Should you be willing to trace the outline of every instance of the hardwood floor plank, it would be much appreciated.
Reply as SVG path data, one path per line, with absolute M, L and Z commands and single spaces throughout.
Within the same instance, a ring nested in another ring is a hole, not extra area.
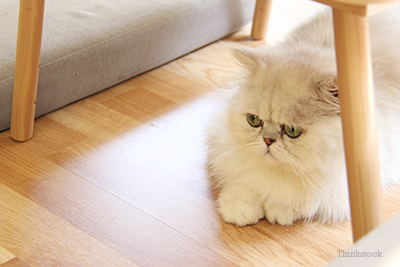
M 0 246 L 0 264 L 2 264 L 11 260 L 16 257 L 14 256 L 16 255 L 14 255 L 4 248 Z
M 29 146 L 36 153 L 43 156 L 49 155 L 68 145 L 70 145 L 85 137 L 85 136 L 69 128 L 55 122 L 45 116 L 36 122 L 36 128 L 34 137 L 27 143 L 23 146 Z M 4 133 L 0 135 L 0 148 L 5 147 L 11 148 L 22 144 L 12 140 L 9 135 L 9 131 L 5 131 Z M 42 140 L 44 139 L 48 140 L 45 142 L 37 142 L 37 140 Z
M 240 67 L 233 61 L 229 52 L 229 48 L 226 44 L 220 43 L 216 43 L 202 49 L 170 63 L 170 64 L 161 67 L 171 72 L 173 72 L 186 79 L 191 80 L 208 88 L 211 89 L 217 88 L 226 84 L 233 76 L 237 74 Z M 213 57 L 208 56 L 213 53 Z
M 85 239 L 93 238 L 103 246 L 107 246 L 110 250 L 115 251 L 127 259 L 141 266 L 178 266 L 185 262 L 190 266 L 234 266 L 236 265 L 206 247 L 196 242 L 182 234 L 109 193 L 51 162 L 47 162 L 44 158 L 35 156 L 28 150 L 21 147 L 8 151 L 4 150 L 0 158 L 0 162 L 7 160 L 16 164 L 5 171 L 0 172 L 3 186 L 7 185 L 20 194 L 28 196 L 34 206 L 39 205 L 47 211 L 54 214 L 52 218 L 45 219 L 51 223 L 55 221 L 66 221 L 70 226 L 70 230 L 85 233 Z M 65 232 L 50 233 L 51 237 L 45 236 L 41 230 L 30 229 L 33 238 L 43 237 L 45 243 L 50 238 L 64 239 L 68 237 Z M 22 182 L 16 183 L 12 182 L 15 177 L 41 177 L 34 182 L 30 182 L 28 186 L 21 186 Z M 15 230 L 20 228 L 16 226 L 13 230 L 14 234 L 9 236 L 7 245 L 11 242 L 19 242 L 20 236 L 25 234 Z M 17 166 L 28 166 L 40 166 L 41 171 L 24 168 L 13 168 Z M 39 244 L 29 244 L 30 239 L 23 242 L 28 245 L 26 250 L 36 249 Z M 37 223 L 40 216 L 28 214 L 26 216 Z M 14 255 L 22 255 L 28 251 L 15 251 Z M 71 258 L 71 262 L 79 262 L 81 259 Z M 25 154 L 26 158 L 19 158 L 18 154 Z M 11 226 L 9 225 L 1 230 L 7 231 Z M 4 218 L 11 223 L 12 218 Z M 59 251 L 54 255 L 64 255 Z M 23 259 L 32 262 L 33 258 Z M 75 239 L 67 242 L 74 243 Z M 45 254 L 37 257 L 44 258 Z M 61 229 L 56 225 L 54 229 Z M 114 265 L 118 266 L 130 266 L 128 265 Z M 6 202 L 5 206 L 11 204 Z M 61 260 L 60 264 L 64 264 Z
M 144 89 L 165 99 L 177 104 L 182 105 L 194 100 L 200 96 L 210 91 L 210 87 L 202 85 L 198 81 L 194 81 L 185 77 L 181 74 L 176 73 L 169 70 L 170 65 L 166 65 L 149 73 L 142 75 L 134 80 L 141 84 Z M 185 57 L 176 61 L 186 60 L 186 57 Z
M 16 258 L 16 257 L 0 265 L 2 267 L 27 267 L 31 266 L 27 264 L 18 258 Z
M 0 217 L 1 232 L 0 245 L 9 249 L 9 251 L 25 262 L 29 262 L 30 266 L 67 266 L 70 264 L 76 264 L 82 266 L 137 266 L 114 251 L 73 227 L 68 223 L 58 218 L 38 205 L 18 194 L 2 184 L 0 184 L 0 207 L 1 219 Z
M 144 122 L 159 116 L 177 107 L 175 103 L 161 97 L 146 90 L 142 87 L 140 87 L 125 93 L 121 95 L 102 103 L 102 104 L 123 114 L 141 121 Z M 147 103 L 144 106 L 143 103 Z
M 112 138 L 122 132 L 124 132 L 126 127 L 134 127 L 141 124 L 140 122 L 132 118 L 130 118 L 105 106 L 100 103 L 94 103 L 89 99 L 74 104 L 73 106 L 68 106 L 56 112 L 50 114 L 46 117 L 78 133 L 83 135 L 88 138 L 95 138 L 104 142 Z M 110 113 L 106 116 L 102 114 L 106 112 Z M 93 103 L 88 105 L 85 103 Z

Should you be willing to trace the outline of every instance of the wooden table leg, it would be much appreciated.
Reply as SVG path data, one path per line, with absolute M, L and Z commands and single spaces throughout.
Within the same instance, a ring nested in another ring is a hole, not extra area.
M 44 9 L 44 0 L 20 0 L 18 32 L 16 59 L 13 97 L 11 123 L 11 138 L 17 141 L 27 141 L 32 137 L 33 132 L 37 91 L 42 32 Z
M 372 69 L 369 43 L 368 20 L 364 17 L 333 9 L 333 13 L 335 33 L 339 89 L 343 130 L 349 189 L 352 220 L 353 236 L 354 242 L 382 223 L 384 219 L 378 151 Z
M 269 22 L 272 5 L 273 0 L 257 0 L 253 19 L 253 23 L 251 35 L 255 40 L 261 40 L 265 38 L 267 33 L 268 25 Z

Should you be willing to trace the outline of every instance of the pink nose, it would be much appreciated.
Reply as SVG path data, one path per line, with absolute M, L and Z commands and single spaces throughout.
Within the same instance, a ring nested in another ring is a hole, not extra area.
M 264 138 L 264 140 L 267 146 L 270 146 L 275 140 L 276 139 Z

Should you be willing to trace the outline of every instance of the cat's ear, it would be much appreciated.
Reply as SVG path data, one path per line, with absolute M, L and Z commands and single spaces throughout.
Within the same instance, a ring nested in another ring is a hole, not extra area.
M 338 84 L 337 77 L 335 76 L 331 76 L 333 77 L 324 78 L 314 85 L 315 92 L 317 93 L 319 100 L 326 105 L 327 108 L 328 106 L 330 111 L 336 114 L 340 114 L 340 104 L 339 97 Z
M 257 49 L 245 48 L 230 48 L 231 53 L 233 57 L 233 58 L 238 65 L 242 67 L 252 71 L 257 69 L 261 63 L 259 54 L 257 53 Z

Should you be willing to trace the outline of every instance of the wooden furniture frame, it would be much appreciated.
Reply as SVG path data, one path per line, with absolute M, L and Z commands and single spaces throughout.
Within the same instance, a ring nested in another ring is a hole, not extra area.
M 337 67 L 343 131 L 349 190 L 352 221 L 353 240 L 356 241 L 379 225 L 384 222 L 379 162 L 373 86 L 373 81 L 368 28 L 368 17 L 392 5 L 395 1 L 377 0 L 316 0 L 316 1 L 332 6 L 337 62 Z M 273 0 L 257 0 L 253 24 L 252 35 L 253 39 L 265 39 Z
M 42 33 L 44 10 L 44 0 L 20 0 L 19 14 L 18 33 L 16 59 L 13 96 L 11 122 L 11 138 L 17 141 L 28 141 L 33 135 L 37 91 L 39 68 Z

